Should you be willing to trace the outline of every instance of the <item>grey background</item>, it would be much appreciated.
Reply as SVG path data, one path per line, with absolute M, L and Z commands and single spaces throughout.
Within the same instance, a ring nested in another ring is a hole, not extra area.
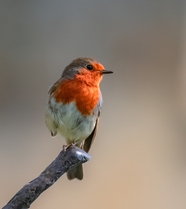
M 48 89 L 60 76 L 64 67 L 74 59 L 81 56 L 89 56 L 96 59 L 104 65 L 106 69 L 113 70 L 114 74 L 105 76 L 101 84 L 104 102 L 98 133 L 94 144 L 90 152 L 92 158 L 85 166 L 85 176 L 83 181 L 68 181 L 65 175 L 53 186 L 42 194 L 33 204 L 30 208 L 82 208 L 94 209 L 98 208 L 155 209 L 184 209 L 186 205 L 186 145 L 185 141 L 186 109 L 186 81 L 185 62 L 186 46 L 185 38 L 186 32 L 185 12 L 186 8 L 182 1 L 165 0 L 161 1 L 157 0 L 99 1 L 73 1 L 33 1 L 8 1 L 0 1 L 0 166 L 0 205 L 2 206 L 25 184 L 37 176 L 57 155 L 65 142 L 59 135 L 53 140 L 44 124 L 44 110 L 47 98 Z

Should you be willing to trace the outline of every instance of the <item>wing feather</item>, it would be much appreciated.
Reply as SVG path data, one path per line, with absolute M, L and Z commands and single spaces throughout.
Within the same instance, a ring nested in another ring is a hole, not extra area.
M 90 149 L 92 145 L 95 138 L 97 132 L 99 119 L 100 113 L 99 111 L 98 117 L 96 121 L 96 122 L 95 126 L 91 134 L 86 138 L 84 142 L 83 147 L 82 147 L 85 152 L 89 152 Z

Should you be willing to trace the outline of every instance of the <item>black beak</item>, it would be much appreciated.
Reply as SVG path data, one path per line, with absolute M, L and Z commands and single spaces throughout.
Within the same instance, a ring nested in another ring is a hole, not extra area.
M 113 73 L 113 71 L 105 70 L 105 69 L 100 72 L 102 74 L 109 74 Z

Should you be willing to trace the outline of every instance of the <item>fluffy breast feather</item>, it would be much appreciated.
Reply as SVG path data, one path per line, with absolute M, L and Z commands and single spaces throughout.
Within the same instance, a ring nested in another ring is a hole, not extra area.
M 78 143 L 80 143 L 89 136 L 92 132 L 95 126 L 96 120 L 98 116 L 98 112 L 100 108 L 100 104 L 98 104 L 94 110 L 94 114 L 93 114 L 89 116 L 82 115 L 77 109 L 75 103 L 73 102 L 66 104 L 61 103 L 56 103 L 55 99 L 53 97 L 48 103 L 46 110 L 45 121 L 48 128 L 51 132 L 55 134 L 60 133 L 66 140 L 67 144 L 78 141 Z

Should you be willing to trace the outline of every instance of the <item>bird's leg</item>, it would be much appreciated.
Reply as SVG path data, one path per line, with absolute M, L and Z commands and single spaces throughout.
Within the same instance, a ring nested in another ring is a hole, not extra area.
M 69 147 L 74 146 L 78 143 L 76 142 L 66 145 L 63 145 L 62 148 L 65 152 Z
M 66 151 L 68 148 L 72 146 L 72 144 L 67 144 L 69 145 L 62 145 L 62 150 Z

